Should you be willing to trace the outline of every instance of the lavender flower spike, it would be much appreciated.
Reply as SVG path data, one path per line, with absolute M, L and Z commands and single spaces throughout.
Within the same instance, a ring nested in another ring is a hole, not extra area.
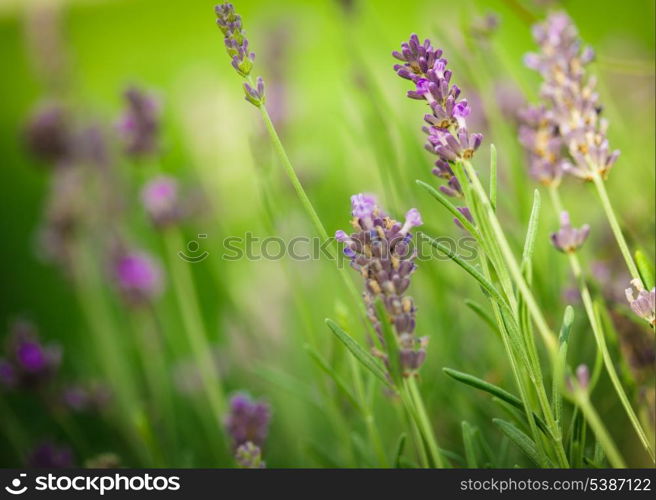
M 127 108 L 117 122 L 117 128 L 125 145 L 125 150 L 128 155 L 135 156 L 147 155 L 156 152 L 160 122 L 159 118 L 160 110 L 159 104 L 152 96 L 137 88 L 132 87 L 125 90 L 124 97 L 127 104 Z
M 250 79 L 250 75 L 255 58 L 255 54 L 249 50 L 249 44 L 243 29 L 241 16 L 236 13 L 234 6 L 230 3 L 226 3 L 215 6 L 215 11 L 217 18 L 217 24 L 223 33 L 226 50 L 231 60 L 231 64 L 240 76 L 247 80 L 244 84 L 245 96 L 246 100 L 258 107 L 264 104 L 265 100 L 264 95 L 264 83 L 262 78 L 258 77 L 256 86 L 253 86 Z
M 178 194 L 178 184 L 175 178 L 167 176 L 157 176 L 146 184 L 141 193 L 141 200 L 144 208 L 155 226 L 160 227 L 165 227 L 176 223 L 182 216 L 182 209 Z
M 56 345 L 45 345 L 40 341 L 36 328 L 29 322 L 21 320 L 15 322 L 11 327 L 4 359 L 0 359 L 0 383 L 10 389 L 16 388 L 29 389 L 43 386 L 52 380 L 58 369 L 61 362 L 62 352 L 60 347 Z
M 551 240 L 555 248 L 565 253 L 573 253 L 581 247 L 587 238 L 590 230 L 590 225 L 586 224 L 579 229 L 572 227 L 570 222 L 569 215 L 565 210 L 561 214 L 561 226 L 559 231 L 551 234 Z
M 263 402 L 253 400 L 248 394 L 237 394 L 231 398 L 230 405 L 230 410 L 225 422 L 228 432 L 232 439 L 233 449 L 236 451 L 240 446 L 249 442 L 261 448 L 266 440 L 270 418 L 270 410 L 269 405 Z
M 365 289 L 363 294 L 368 316 L 384 346 L 380 321 L 390 320 L 394 328 L 400 354 L 400 364 L 406 377 L 413 375 L 425 360 L 427 339 L 414 336 L 416 310 L 412 298 L 405 295 L 410 283 L 410 277 L 417 267 L 414 263 L 416 252 L 410 250 L 411 229 L 422 224 L 421 215 L 417 209 L 408 210 L 404 225 L 392 219 L 379 208 L 373 196 L 360 194 L 351 197 L 354 233 L 349 236 L 343 231 L 337 231 L 336 238 L 345 244 L 344 253 L 350 259 L 352 267 L 361 274 L 364 279 Z M 376 300 L 381 300 L 388 318 L 378 318 L 376 312 Z M 388 364 L 389 360 L 386 353 L 373 352 Z
M 570 153 L 561 166 L 565 172 L 588 181 L 597 176 L 605 178 L 619 155 L 619 150 L 611 151 L 607 137 L 608 122 L 600 117 L 602 108 L 599 102 L 599 96 L 595 89 L 596 79 L 586 76 L 585 67 L 595 58 L 591 48 L 583 46 L 575 26 L 565 12 L 558 12 L 550 15 L 545 22 L 533 27 L 533 35 L 540 48 L 540 52 L 529 54 L 525 57 L 525 65 L 539 72 L 543 78 L 540 95 L 544 104 L 542 123 L 539 128 L 533 127 L 537 135 L 531 138 L 526 129 L 520 132 L 520 140 L 533 156 L 532 165 L 536 158 L 550 159 L 550 153 L 560 153 L 561 146 Z M 552 164 L 560 162 L 560 158 L 553 158 Z
M 627 288 L 625 292 L 627 300 L 631 308 L 636 315 L 645 320 L 654 328 L 656 325 L 656 287 L 649 291 L 645 290 L 640 280 L 635 279 L 631 282 L 638 292 L 637 298 L 634 295 L 634 290 L 631 288 Z
M 426 101 L 430 108 L 431 113 L 425 115 L 425 120 L 428 125 L 422 129 L 429 135 L 425 146 L 428 151 L 438 156 L 433 173 L 447 181 L 448 186 L 442 186 L 442 191 L 449 196 L 462 196 L 461 189 L 450 166 L 456 162 L 470 159 L 481 144 L 483 136 L 479 133 L 470 133 L 467 127 L 466 119 L 472 111 L 466 99 L 459 99 L 460 89 L 455 85 L 450 85 L 451 71 L 446 69 L 447 60 L 442 58 L 442 50 L 433 48 L 429 40 L 420 43 L 418 36 L 414 33 L 408 41 L 402 44 L 401 51 L 395 51 L 392 55 L 403 63 L 393 66 L 399 76 L 414 83 L 415 88 L 407 93 L 409 98 Z
M 146 253 L 140 252 L 121 251 L 114 260 L 113 276 L 119 291 L 127 302 L 136 306 L 149 303 L 157 297 L 161 292 L 163 288 L 163 280 L 162 271 L 158 264 Z

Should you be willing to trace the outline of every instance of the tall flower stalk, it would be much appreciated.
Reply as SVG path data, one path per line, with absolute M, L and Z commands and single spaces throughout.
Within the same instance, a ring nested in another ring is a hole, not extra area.
M 544 22 L 534 26 L 533 34 L 541 52 L 528 54 L 525 59 L 526 65 L 540 73 L 544 80 L 541 89 L 541 97 L 544 104 L 540 121 L 541 132 L 531 151 L 532 161 L 536 164 L 545 159 L 551 164 L 550 155 L 560 156 L 561 152 L 566 152 L 566 157 L 559 159 L 558 170 L 594 184 L 609 224 L 632 278 L 642 280 L 607 192 L 605 182 L 610 170 L 619 156 L 619 150 L 611 150 L 607 136 L 608 121 L 600 115 L 602 108 L 596 88 L 596 78 L 586 74 L 585 68 L 594 58 L 594 51 L 589 47 L 583 46 L 576 28 L 567 14 L 558 12 L 553 14 Z
M 606 135 L 608 124 L 601 116 L 594 78 L 586 79 L 584 68 L 593 58 L 594 54 L 589 47 L 582 48 L 576 28 L 565 13 L 554 13 L 544 23 L 536 25 L 532 33 L 542 49 L 540 54 L 528 54 L 524 60 L 528 66 L 539 71 L 545 79 L 541 89 L 543 105 L 530 107 L 521 112 L 522 123 L 519 132 L 519 138 L 528 155 L 531 175 L 548 189 L 554 210 L 563 217 L 560 230 L 552 235 L 554 246 L 568 256 L 568 262 L 576 280 L 587 316 L 607 372 L 624 409 L 642 444 L 654 461 L 654 448 L 641 425 L 621 383 L 610 354 L 601 325 L 576 252 L 585 240 L 589 231 L 588 225 L 580 230 L 571 227 L 568 214 L 563 207 L 558 190 L 564 174 L 570 174 L 595 183 L 611 226 L 632 276 L 642 284 L 637 268 L 631 256 L 608 198 L 603 180 L 619 155 L 619 151 L 610 152 Z
M 409 41 L 403 44 L 400 52 L 393 52 L 394 57 L 404 63 L 394 67 L 399 76 L 413 82 L 415 88 L 408 92 L 408 98 L 426 101 L 431 113 L 425 115 L 426 150 L 438 156 L 433 172 L 448 182 L 438 191 L 424 183 L 418 181 L 439 202 L 452 213 L 463 228 L 476 238 L 480 246 L 480 271 L 463 260 L 451 250 L 432 239 L 432 244 L 460 265 L 483 285 L 489 293 L 498 326 L 525 409 L 527 421 L 536 445 L 539 465 L 549 466 L 553 458 L 562 468 L 569 465 L 562 441 L 561 423 L 556 420 L 544 384 L 531 324 L 523 318 L 532 318 L 554 364 L 558 355 L 558 340 L 548 325 L 529 287 L 527 278 L 534 234 L 529 233 L 521 265 L 516 259 L 495 212 L 496 179 L 492 179 L 490 196 L 486 191 L 470 161 L 482 142 L 482 134 L 469 132 L 466 119 L 472 111 L 466 100 L 460 98 L 460 89 L 451 83 L 451 72 L 446 69 L 447 60 L 443 59 L 441 50 L 433 48 L 429 40 L 421 43 L 416 35 L 412 35 Z M 533 402 L 537 399 L 538 405 L 536 411 L 543 415 L 551 440 L 550 444 L 545 443 L 538 426 Z M 463 198 L 466 207 L 455 207 L 447 197 Z M 495 156 L 493 152 L 492 172 L 495 171 Z
M 217 24 L 224 36 L 224 43 L 233 68 L 242 77 L 245 99 L 259 110 L 263 122 L 282 165 L 305 211 L 321 239 L 325 241 L 331 240 L 328 233 L 299 179 L 273 123 L 265 104 L 266 102 L 264 80 L 259 76 L 255 83 L 251 75 L 255 58 L 255 53 L 250 51 L 249 44 L 243 28 L 241 16 L 236 13 L 234 6 L 230 2 L 215 6 L 215 11 L 217 18 Z M 354 299 L 359 296 L 352 282 L 346 277 L 344 273 L 340 273 L 345 286 Z
M 314 227 L 316 232 L 322 240 L 334 242 L 329 236 L 325 227 L 299 179 L 266 107 L 265 85 L 263 79 L 259 77 L 254 81 L 251 75 L 255 58 L 255 54 L 249 50 L 249 43 L 244 31 L 241 17 L 236 13 L 233 4 L 225 3 L 216 6 L 215 11 L 217 18 L 217 23 L 224 36 L 224 43 L 233 68 L 242 77 L 245 99 L 259 110 L 261 118 L 269 136 L 275 151 L 296 194 Z M 383 453 L 379 433 L 368 404 L 364 400 L 361 404 L 369 433 L 382 465 L 387 465 L 387 459 Z M 359 295 L 353 283 L 345 273 L 339 273 L 345 288 L 352 298 L 354 304 L 360 304 Z M 357 381 L 360 375 L 354 367 L 354 377 L 357 387 Z M 328 247 L 326 250 L 331 259 L 335 256 Z M 360 312 L 365 315 L 364 307 Z
M 373 325 L 376 335 L 372 351 L 375 356 L 383 361 L 390 384 L 398 390 L 406 408 L 425 446 L 424 453 L 428 466 L 443 467 L 447 464 L 441 454 L 422 399 L 415 381 L 418 370 L 425 360 L 428 337 L 415 337 L 416 311 L 413 299 L 406 294 L 411 276 L 416 269 L 416 249 L 412 248 L 412 229 L 423 223 L 419 211 L 415 208 L 408 210 L 404 224 L 394 220 L 379 207 L 375 197 L 362 193 L 351 196 L 352 225 L 355 231 L 349 235 L 344 231 L 338 230 L 334 238 L 344 244 L 344 253 L 350 260 L 350 264 L 364 279 L 363 297 L 369 319 Z

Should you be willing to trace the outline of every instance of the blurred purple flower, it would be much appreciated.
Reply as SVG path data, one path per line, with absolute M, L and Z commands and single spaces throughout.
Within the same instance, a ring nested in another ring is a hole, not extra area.
M 73 142 L 70 118 L 62 105 L 52 102 L 39 105 L 30 116 L 25 127 L 24 135 L 27 148 L 30 152 L 43 161 L 55 166 L 67 164 L 73 159 Z
M 248 394 L 240 393 L 233 396 L 230 401 L 230 410 L 225 422 L 228 432 L 232 439 L 233 450 L 236 450 L 245 443 L 250 442 L 261 448 L 264 444 L 268 433 L 268 429 L 271 416 L 269 405 L 265 402 L 253 400 Z
M 59 346 L 42 344 L 38 337 L 36 329 L 31 323 L 21 320 L 15 322 L 11 327 L 4 358 L 0 360 L 0 381 L 6 388 L 32 388 L 51 381 L 58 369 L 61 362 L 61 350 Z
M 106 409 L 111 399 L 111 394 L 109 388 L 103 384 L 96 383 L 87 385 L 77 384 L 69 385 L 62 390 L 61 396 L 61 400 L 65 407 L 74 412 L 100 412 Z
M 534 26 L 533 35 L 541 50 L 537 53 L 526 54 L 525 65 L 539 72 L 544 77 L 540 93 L 544 106 L 537 109 L 541 115 L 539 121 L 527 119 L 527 126 L 536 132 L 532 139 L 526 130 L 520 132 L 520 140 L 532 156 L 532 164 L 539 160 L 547 165 L 531 167 L 540 169 L 557 165 L 565 172 L 586 180 L 591 180 L 597 175 L 604 179 L 619 155 L 619 150 L 611 151 L 607 137 L 608 122 L 600 116 L 602 108 L 600 104 L 594 77 L 586 78 L 585 67 L 594 59 L 594 53 L 590 47 L 583 47 L 576 28 L 565 12 L 558 12 L 550 15 L 545 22 Z M 529 109 L 527 113 L 535 113 Z
M 35 447 L 29 454 L 27 460 L 27 466 L 34 468 L 69 468 L 74 466 L 72 449 L 66 446 L 58 446 L 51 442 L 47 441 Z
M 156 298 L 162 292 L 163 286 L 163 280 L 162 271 L 160 267 L 151 256 L 143 252 L 131 251 L 126 252 L 122 252 L 115 258 L 113 272 L 115 281 L 119 290 L 126 300 L 128 302 L 134 305 L 138 305 L 150 302 Z
M 162 227 L 174 224 L 179 221 L 183 214 L 183 212 L 179 198 L 179 189 L 177 180 L 169 176 L 158 176 L 147 183 L 142 190 L 141 195 L 141 201 L 147 213 L 154 224 L 158 227 Z
M 561 214 L 561 225 L 559 231 L 551 234 L 551 240 L 555 248 L 565 253 L 573 253 L 583 245 L 589 234 L 590 227 L 587 223 L 578 229 L 571 226 L 569 215 L 565 210 Z
M 133 156 L 141 156 L 154 153 L 157 149 L 158 135 L 160 124 L 160 105 L 153 97 L 142 90 L 135 87 L 130 87 L 124 93 L 124 97 L 127 107 L 117 122 L 117 128 L 124 143 L 126 154 Z

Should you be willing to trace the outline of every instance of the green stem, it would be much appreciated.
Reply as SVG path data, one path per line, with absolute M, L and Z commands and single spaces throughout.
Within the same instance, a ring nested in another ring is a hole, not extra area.
M 474 188 L 487 212 L 489 221 L 495 234 L 500 249 L 509 270 L 535 322 L 552 359 L 556 358 L 558 351 L 558 345 L 556 337 L 549 327 L 540 309 L 522 275 L 521 270 L 514 257 L 512 251 L 485 191 L 475 171 L 469 162 L 464 162 L 463 164 Z
M 571 269 L 578 283 L 582 299 L 598 348 L 601 352 L 606 369 L 617 394 L 641 442 L 650 455 L 652 461 L 654 461 L 654 450 L 647 437 L 634 411 L 622 386 L 616 371 L 607 346 L 604 334 L 598 322 L 596 317 L 592 300 L 589 290 L 585 282 L 579 260 L 575 253 L 568 253 Z
M 418 419 L 418 425 L 428 446 L 428 450 L 433 462 L 437 468 L 444 468 L 447 466 L 439 450 L 439 447 L 424 405 L 422 397 L 419 391 L 414 377 L 407 378 L 404 384 L 416 411 L 416 416 Z
M 263 103 L 259 108 L 264 123 L 274 147 L 280 159 L 290 181 L 307 214 L 310 218 L 317 232 L 322 240 L 326 241 L 330 241 L 333 246 L 337 243 L 335 240 L 330 238 L 313 205 L 306 193 L 294 169 L 267 110 Z M 339 274 L 354 303 L 359 305 L 359 309 L 362 317 L 366 318 L 366 312 L 362 303 L 361 298 L 353 283 L 344 272 L 340 272 Z M 335 260 L 335 254 L 329 251 L 329 256 L 331 260 Z
M 155 414 L 169 441 L 168 451 L 173 452 L 177 450 L 176 431 L 174 404 L 171 395 L 171 390 L 165 350 L 159 329 L 154 318 L 153 310 L 134 310 L 131 315 L 134 323 L 135 334 L 141 344 L 143 368 L 146 379 L 154 404 Z
M 204 390 L 212 411 L 216 419 L 221 418 L 226 409 L 225 398 L 218 370 L 212 358 L 212 351 L 209 343 L 195 289 L 188 263 L 183 261 L 178 255 L 179 251 L 184 248 L 182 236 L 177 228 L 170 228 L 164 235 L 175 293 L 182 316 L 184 327 L 197 363 L 203 384 Z
M 587 393 L 580 388 L 576 388 L 574 392 L 574 397 L 578 405 L 593 431 L 598 441 L 601 445 L 613 468 L 627 468 L 613 441 L 596 411 L 590 401 Z
M 611 228 L 629 271 L 633 279 L 638 279 L 642 284 L 642 279 L 624 237 L 618 220 L 609 198 L 603 179 L 598 175 L 594 175 L 593 180 Z
M 357 362 L 353 356 L 349 356 L 351 370 L 353 377 L 354 384 L 357 396 L 360 402 L 360 409 L 367 428 L 368 435 L 376 453 L 381 466 L 386 468 L 390 466 L 388 458 L 384 448 L 382 439 L 369 404 L 366 397 L 359 366 Z
M 148 464 L 155 454 L 143 431 L 145 424 L 135 388 L 135 380 L 120 348 L 121 343 L 112 316 L 112 312 L 101 289 L 101 280 L 88 242 L 81 241 L 78 245 L 75 262 L 76 266 L 74 279 L 78 298 L 87 321 L 95 339 L 98 359 L 116 397 L 119 420 L 137 454 Z

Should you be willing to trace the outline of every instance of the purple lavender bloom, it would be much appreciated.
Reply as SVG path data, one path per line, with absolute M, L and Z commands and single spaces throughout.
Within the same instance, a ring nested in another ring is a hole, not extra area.
M 640 280 L 636 279 L 631 282 L 638 292 L 637 298 L 634 294 L 634 290 L 631 288 L 627 288 L 625 292 L 627 300 L 634 313 L 639 317 L 647 321 L 652 327 L 656 327 L 656 288 L 652 288 L 650 292 L 644 288 Z
M 249 441 L 238 447 L 235 453 L 235 459 L 237 463 L 241 468 L 256 469 L 266 468 L 266 465 L 261 456 L 261 448 Z
M 466 120 L 472 110 L 466 99 L 459 99 L 461 89 L 450 83 L 452 72 L 446 69 L 447 60 L 442 58 L 443 50 L 433 48 L 428 38 L 421 44 L 417 35 L 413 34 L 408 42 L 403 43 L 400 52 L 396 51 L 391 55 L 404 63 L 395 65 L 394 69 L 400 77 L 410 80 L 415 84 L 415 89 L 408 92 L 408 98 L 426 101 L 432 112 L 423 117 L 428 125 L 423 128 L 428 137 L 425 147 L 430 152 L 438 156 L 433 173 L 447 181 L 448 185 L 440 189 L 449 196 L 462 196 L 460 186 L 450 166 L 457 162 L 471 159 L 475 152 L 479 148 L 483 138 L 482 133 L 469 133 Z
M 33 449 L 30 453 L 27 460 L 27 466 L 34 468 L 69 468 L 74 466 L 73 454 L 70 448 L 65 446 L 58 446 L 51 442 L 44 442 Z
M 37 330 L 32 324 L 25 321 L 17 321 L 11 327 L 4 359 L 0 359 L 0 381 L 6 388 L 31 388 L 42 385 L 52 380 L 61 362 L 61 349 L 55 345 L 45 345 L 39 340 Z
M 108 387 L 99 383 L 93 383 L 91 384 L 71 384 L 64 388 L 61 393 L 61 401 L 66 408 L 74 412 L 100 412 L 106 409 L 111 400 L 111 393 Z
M 599 102 L 599 96 L 595 89 L 596 81 L 594 77 L 586 78 L 585 66 L 595 58 L 592 49 L 583 46 L 575 26 L 565 12 L 559 12 L 550 15 L 545 22 L 534 26 L 533 35 L 541 50 L 537 53 L 527 54 L 524 64 L 539 72 L 544 79 L 540 94 L 545 107 L 541 108 L 541 128 L 530 127 L 539 132 L 537 137 L 531 137 L 529 133 L 520 131 L 520 139 L 531 155 L 537 155 L 539 161 L 547 165 L 533 168 L 547 168 L 557 164 L 567 173 L 588 181 L 597 176 L 605 179 L 609 171 L 619 156 L 619 151 L 610 149 L 607 137 L 608 122 L 600 117 L 602 107 Z
M 579 384 L 583 389 L 587 389 L 590 379 L 590 374 L 587 365 L 582 364 L 577 367 L 576 372 L 576 376 Z
M 120 292 L 128 302 L 134 305 L 138 305 L 150 302 L 154 299 L 162 292 L 163 286 L 163 282 L 162 271 L 158 264 L 148 254 L 141 252 L 123 252 L 115 259 L 113 271 L 114 278 Z
M 425 359 L 426 338 L 418 338 L 414 335 L 416 310 L 412 298 L 405 295 L 410 283 L 410 277 L 416 268 L 415 262 L 416 252 L 409 247 L 412 237 L 411 229 L 422 224 L 422 219 L 418 209 L 411 209 L 406 214 L 406 219 L 404 225 L 392 219 L 379 208 L 373 196 L 358 194 L 351 197 L 354 233 L 348 236 L 342 231 L 339 239 L 345 243 L 344 253 L 350 260 L 351 266 L 365 278 L 364 300 L 369 318 L 375 329 L 382 344 L 384 344 L 380 321 L 376 314 L 375 302 L 380 299 L 394 327 L 400 353 L 400 363 L 406 377 L 415 374 Z M 375 351 L 373 352 L 385 362 L 390 362 L 386 354 Z
M 248 79 L 252 69 L 255 58 L 255 54 L 249 50 L 249 44 L 243 28 L 241 16 L 236 13 L 234 6 L 230 3 L 226 3 L 215 6 L 215 11 L 217 18 L 217 24 L 223 33 L 225 46 L 233 67 L 243 78 Z M 261 77 L 258 77 L 256 88 L 251 85 L 250 80 L 244 83 L 245 96 L 246 100 L 258 107 L 264 104 L 264 83 Z
M 351 206 L 352 210 L 351 212 L 353 216 L 359 219 L 364 219 L 369 218 L 373 215 L 377 207 L 377 202 L 375 196 L 362 193 L 351 196 Z
M 464 206 L 462 207 L 456 207 L 459 212 L 470 222 L 474 224 L 473 217 L 469 208 Z M 457 226 L 462 229 L 466 229 L 465 228 L 458 218 L 454 218 L 453 220 L 456 225 Z
M 10 389 L 15 387 L 18 383 L 18 379 L 15 368 L 9 361 L 0 358 L 0 384 L 5 387 Z
M 500 24 L 500 18 L 496 13 L 488 12 L 484 16 L 474 19 L 471 25 L 471 32 L 474 37 L 481 39 L 486 39 L 491 37 L 497 30 Z
M 519 131 L 519 141 L 524 147 L 528 154 L 531 176 L 545 186 L 559 186 L 565 166 L 565 162 L 562 156 L 563 142 L 558 132 L 558 127 L 552 123 L 544 106 L 530 106 L 519 111 L 520 126 Z
M 125 150 L 128 155 L 137 157 L 154 153 L 157 149 L 158 134 L 160 126 L 160 105 L 152 96 L 137 88 L 131 87 L 124 92 L 127 108 L 117 122 L 117 127 L 125 146 Z
M 555 248 L 564 253 L 573 253 L 583 245 L 589 234 L 590 227 L 587 223 L 578 229 L 571 226 L 569 215 L 565 210 L 561 214 L 561 225 L 559 231 L 551 234 L 551 240 Z
M 252 104 L 258 107 L 265 103 L 264 82 L 262 77 L 258 77 L 256 87 L 252 87 L 249 83 L 245 82 L 244 85 L 245 95 L 245 99 Z
M 179 221 L 182 216 L 182 209 L 179 198 L 178 187 L 177 180 L 169 176 L 158 176 L 148 182 L 142 190 L 141 195 L 141 201 L 147 213 L 155 226 L 160 227 L 164 227 L 174 224 Z
M 48 103 L 38 106 L 30 117 L 26 125 L 24 135 L 27 149 L 38 158 L 55 166 L 67 164 L 71 161 L 73 154 L 72 133 L 70 119 L 63 107 L 56 103 Z
M 228 432 L 232 439 L 233 449 L 236 450 L 245 443 L 250 442 L 261 448 L 266 440 L 271 414 L 269 405 L 264 402 L 254 400 L 247 394 L 240 393 L 233 396 L 230 402 L 230 410 L 225 422 Z

